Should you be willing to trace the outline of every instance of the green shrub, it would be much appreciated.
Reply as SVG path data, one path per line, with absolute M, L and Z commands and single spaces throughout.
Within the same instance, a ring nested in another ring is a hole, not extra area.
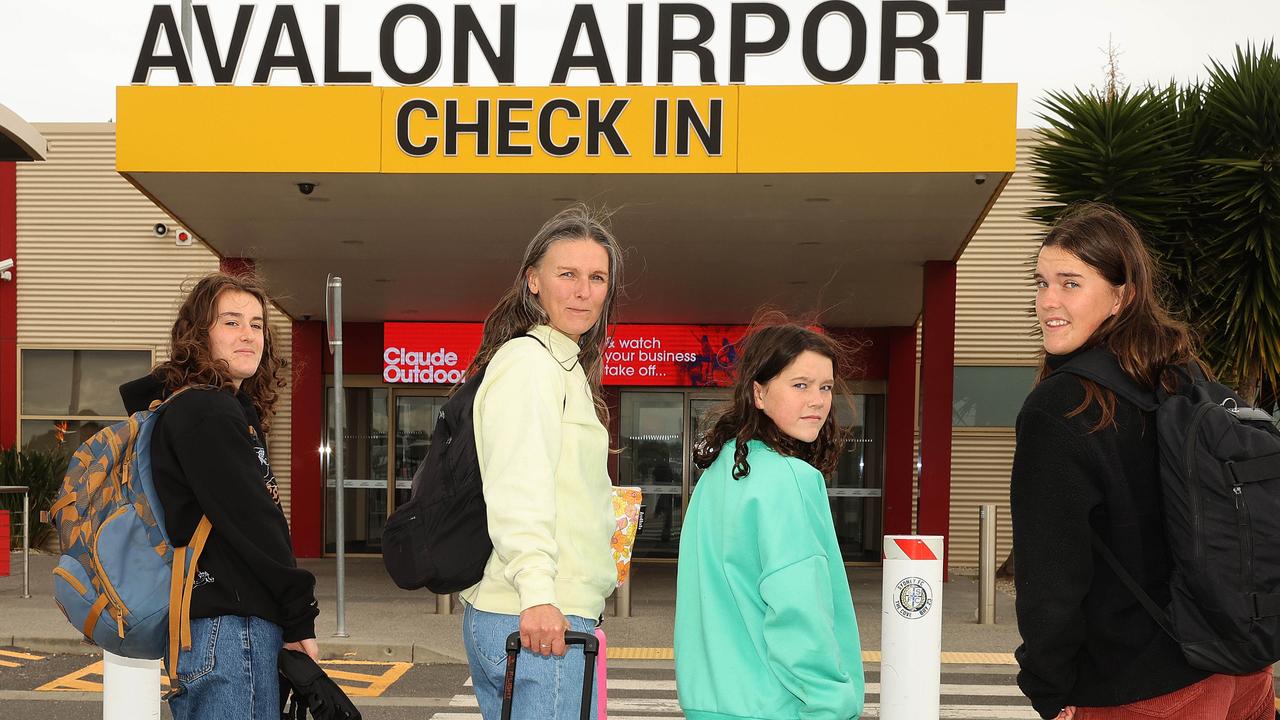
M 68 461 L 66 454 L 59 450 L 32 450 L 20 451 L 10 448 L 0 452 L 0 485 L 8 486 L 23 485 L 29 487 L 32 530 L 29 537 L 31 548 L 39 547 L 49 540 L 53 533 L 53 527 L 47 523 L 40 522 L 40 514 L 51 506 L 61 485 Z M 21 548 L 22 494 L 0 494 L 0 510 L 10 510 L 10 547 L 16 549 Z

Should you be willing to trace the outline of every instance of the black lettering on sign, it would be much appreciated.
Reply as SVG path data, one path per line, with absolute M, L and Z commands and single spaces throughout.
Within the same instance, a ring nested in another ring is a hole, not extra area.
M 149 82 L 151 71 L 160 68 L 170 68 L 175 71 L 181 84 L 193 84 L 193 79 L 190 64 L 186 56 L 177 22 L 171 5 L 154 5 L 152 10 L 144 36 L 143 42 L 132 78 L 132 84 L 145 84 Z M 161 32 L 163 32 L 170 51 L 167 55 L 155 54 Z
M 676 52 L 689 52 L 698 57 L 700 82 L 710 84 L 715 84 L 714 57 L 711 50 L 705 46 L 714 33 L 714 19 L 710 11 L 705 6 L 681 3 L 659 4 L 658 83 L 669 84 L 673 82 L 673 60 Z M 692 17 L 698 23 L 698 32 L 691 38 L 678 40 L 673 36 L 676 16 Z
M 882 5 L 880 82 L 896 82 L 896 58 L 899 50 L 913 50 L 921 55 L 923 63 L 923 74 L 925 82 L 940 82 L 938 53 L 928 42 L 936 33 L 939 27 L 939 18 L 933 7 L 922 0 L 885 0 Z M 922 28 L 919 34 L 909 37 L 899 37 L 897 30 L 898 15 L 904 13 L 914 14 L 921 18 Z
M 498 156 L 531 156 L 533 152 L 531 145 L 520 145 L 512 144 L 511 139 L 512 134 L 529 132 L 530 127 L 529 120 L 516 120 L 512 118 L 512 113 L 516 111 L 532 111 L 534 104 L 532 100 L 522 99 L 498 99 L 497 104 L 497 116 Z
M 627 39 L 627 84 L 638 84 L 642 83 L 643 57 L 643 21 L 644 5 L 636 3 L 628 4 Z
M 601 116 L 601 99 L 590 99 L 588 103 L 587 140 L 587 155 L 593 157 L 600 156 L 600 141 L 602 137 L 608 142 L 612 155 L 620 157 L 629 157 L 630 153 L 616 127 L 616 122 L 629 103 L 629 99 L 621 98 L 612 101 L 606 114 Z
M 254 78 L 254 83 L 261 85 L 269 84 L 273 72 L 277 69 L 292 69 L 297 70 L 301 84 L 314 85 L 316 80 L 294 8 L 290 5 L 278 5 L 269 24 L 263 50 Z M 288 35 L 292 55 L 280 55 L 279 45 L 282 35 Z
M 666 156 L 668 152 L 668 125 L 669 103 L 668 99 L 656 99 L 654 109 L 654 155 L 659 156 Z
M 460 122 L 459 117 L 459 100 L 450 99 L 445 102 L 445 156 L 454 157 L 458 152 L 458 136 L 462 134 L 473 134 L 476 138 L 476 157 L 489 156 L 489 129 L 490 101 L 486 99 L 476 100 L 476 119 L 472 122 Z
M 496 51 L 480 24 L 478 19 L 471 7 L 467 5 L 455 5 L 453 71 L 455 84 L 469 84 L 469 59 L 470 39 L 474 38 L 499 84 L 506 85 L 514 84 L 515 50 L 515 4 L 505 4 L 500 7 L 499 42 L 501 50 Z
M 696 133 L 706 154 L 713 157 L 723 155 L 723 99 L 710 99 L 710 109 L 708 122 L 704 122 L 692 100 L 682 98 L 676 100 L 677 146 L 677 155 L 681 157 L 690 155 L 691 133 Z
M 843 0 L 828 0 L 817 5 L 806 18 L 803 30 L 802 49 L 803 62 L 808 73 L 813 77 L 823 83 L 842 83 L 854 77 L 861 67 L 865 59 L 867 48 L 867 26 L 865 18 L 855 6 Z M 850 56 L 844 65 L 833 70 L 822 65 L 818 55 L 818 35 L 821 24 L 829 15 L 841 15 L 849 22 L 851 37 Z
M 789 34 L 789 20 L 785 12 L 776 5 L 769 3 L 734 3 L 731 10 L 730 71 L 729 69 L 730 83 L 740 84 L 745 82 L 745 63 L 747 55 L 766 55 L 774 53 L 783 47 Z M 748 42 L 746 38 L 747 20 L 753 16 L 761 16 L 769 18 L 773 26 L 773 31 L 766 40 Z
M 381 25 L 379 43 L 381 64 L 383 69 L 392 80 L 401 85 L 419 85 L 430 80 L 439 69 L 442 57 L 442 34 L 439 20 L 430 10 L 420 5 L 404 4 L 393 9 L 384 19 Z M 422 65 L 417 71 L 405 71 L 399 66 L 395 54 L 395 37 L 400 23 L 410 18 L 418 20 L 421 24 L 426 37 L 426 54 Z
M 983 50 L 985 23 L 985 13 L 1001 13 L 1005 12 L 1005 0 L 949 0 L 948 5 L 948 13 L 967 13 L 968 24 L 966 70 L 966 81 L 982 81 Z
M 372 73 L 367 71 L 344 71 L 340 69 L 340 5 L 325 5 L 325 12 L 324 83 L 329 84 L 370 84 L 372 80 Z
M 409 135 L 410 123 L 414 112 L 421 112 L 428 120 L 435 120 L 439 118 L 439 113 L 435 105 L 426 99 L 413 99 L 404 103 L 398 111 L 396 123 L 397 142 L 401 151 L 412 157 L 424 157 L 430 155 L 436 148 L 438 144 L 438 138 L 429 135 L 420 143 L 414 143 Z
M 594 69 L 601 84 L 613 85 L 614 80 L 598 22 L 592 4 L 579 4 L 574 7 L 552 77 L 551 84 L 561 85 L 566 82 L 569 70 L 575 68 Z M 589 52 L 585 55 L 575 54 L 579 38 L 584 29 L 587 34 Z
M 552 157 L 566 157 L 575 153 L 579 147 L 581 142 L 580 138 L 572 135 L 568 137 L 563 145 L 555 144 L 552 132 L 555 113 L 561 112 L 570 119 L 576 120 L 582 117 L 581 111 L 577 104 L 570 99 L 558 98 L 545 103 L 539 112 L 538 125 L 538 133 L 539 145 L 543 152 Z
M 218 85 L 234 84 L 255 9 L 254 5 L 239 5 L 234 26 L 225 59 L 220 56 L 210 14 L 207 5 L 195 5 L 193 8 L 194 16 L 214 82 Z

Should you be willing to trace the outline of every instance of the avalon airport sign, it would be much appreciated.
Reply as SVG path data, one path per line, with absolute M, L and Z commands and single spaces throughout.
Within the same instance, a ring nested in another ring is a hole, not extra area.
M 983 79 L 983 51 L 988 15 L 1004 12 L 1005 0 L 827 0 L 819 2 L 705 2 L 679 2 L 407 3 L 369 13 L 371 4 L 295 8 L 293 4 L 239 4 L 234 10 L 195 3 L 192 57 L 184 47 L 173 5 L 152 6 L 132 77 L 132 84 L 196 84 L 196 68 L 215 85 L 370 85 L 390 81 L 384 132 L 404 162 L 458 158 L 532 158 L 553 162 L 559 158 L 720 158 L 732 151 L 738 95 L 724 86 L 797 84 L 846 84 L 857 81 L 900 82 L 899 57 L 916 55 L 920 79 L 931 84 L 947 78 L 977 83 Z M 587 94 L 569 84 L 596 87 Z M 498 88 L 476 86 L 491 80 Z M 943 34 L 960 42 L 940 42 Z M 430 93 L 412 89 L 432 85 Z
M 746 326 L 633 324 L 613 326 L 604 354 L 604 383 L 608 385 L 633 386 L 722 386 L 730 384 L 732 369 L 737 360 L 736 345 L 746 331 Z M 481 323 L 385 322 L 383 326 L 383 381 L 395 384 L 456 384 L 465 379 L 465 371 L 479 350 L 483 328 Z

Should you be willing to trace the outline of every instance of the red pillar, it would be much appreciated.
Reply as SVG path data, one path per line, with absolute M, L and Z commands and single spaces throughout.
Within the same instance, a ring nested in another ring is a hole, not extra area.
M 221 272 L 229 275 L 238 276 L 252 274 L 256 271 L 255 261 L 251 258 L 237 257 L 222 257 L 219 263 Z
M 912 517 L 911 508 L 913 489 L 914 435 L 917 403 L 916 394 L 916 328 L 912 326 L 890 328 L 888 335 L 888 355 L 885 465 L 884 488 L 884 534 L 912 534 Z
M 323 433 L 323 369 L 322 365 L 323 323 L 294 321 L 292 335 L 291 514 L 290 518 L 295 554 L 299 557 L 320 557 L 322 550 L 323 492 L 319 448 Z
M 919 506 L 917 528 L 921 535 L 943 535 L 948 554 L 950 549 L 949 534 L 951 448 L 954 372 L 956 265 L 954 261 L 930 261 L 924 265 L 924 301 L 921 360 L 921 461 Z M 944 579 L 948 570 L 944 560 Z
M 11 270 L 14 279 L 10 281 L 0 281 L 0 447 L 14 447 L 18 436 L 17 373 L 18 354 L 17 347 L 17 295 L 16 288 L 19 269 Z M 12 258 L 17 260 L 16 245 L 16 162 L 2 162 L 0 166 L 0 260 Z

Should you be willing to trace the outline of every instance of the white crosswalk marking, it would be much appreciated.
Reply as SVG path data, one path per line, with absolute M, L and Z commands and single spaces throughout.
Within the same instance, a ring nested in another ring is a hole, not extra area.
M 942 702 L 940 720 L 1035 720 L 1038 716 L 1022 696 L 1011 673 L 985 674 L 980 673 L 944 672 L 941 688 Z M 632 668 L 619 668 L 610 670 L 608 708 L 610 720 L 677 720 L 683 717 L 678 703 L 673 670 L 639 670 Z M 471 679 L 467 678 L 464 691 L 449 699 L 449 709 L 431 715 L 429 720 L 482 720 L 472 689 Z M 867 700 L 862 717 L 872 720 L 879 719 L 879 691 L 878 674 L 872 665 L 865 688 Z

